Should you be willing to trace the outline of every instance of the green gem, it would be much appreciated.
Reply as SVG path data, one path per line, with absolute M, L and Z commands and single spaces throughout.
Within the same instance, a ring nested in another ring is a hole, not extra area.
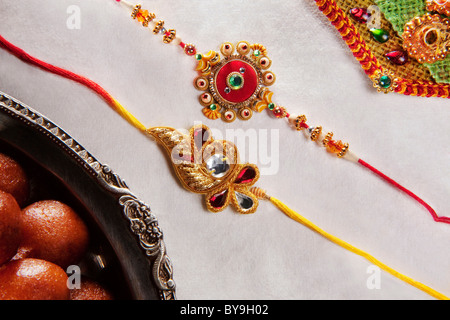
M 268 105 L 268 109 L 271 110 L 273 110 L 275 108 L 275 104 L 273 103 L 269 103 Z
M 371 28 L 370 31 L 372 35 L 375 40 L 381 43 L 383 43 L 389 40 L 389 34 L 386 30 L 382 29 Z
M 195 56 L 196 60 L 201 60 L 203 56 L 201 55 L 203 54 L 196 54 Z
M 217 109 L 217 105 L 216 104 L 212 104 L 209 106 L 210 110 L 216 111 L 215 110 Z
M 254 56 L 258 57 L 261 53 L 261 51 L 257 50 L 256 50 L 253 52 Z
M 390 87 L 392 82 L 390 78 L 391 77 L 386 76 L 382 76 L 379 80 L 379 85 L 383 88 L 388 88 Z
M 238 88 L 240 88 L 243 84 L 243 77 L 239 74 L 234 74 L 229 77 L 228 82 L 231 87 L 235 89 Z

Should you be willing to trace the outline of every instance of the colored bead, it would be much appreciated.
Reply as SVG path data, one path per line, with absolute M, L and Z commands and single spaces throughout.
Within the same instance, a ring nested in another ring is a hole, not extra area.
M 200 61 L 200 59 L 201 61 L 203 57 L 202 54 L 196 54 L 195 57 L 195 59 Z
M 276 106 L 273 110 L 273 114 L 278 118 L 281 118 L 285 117 L 287 113 L 286 112 L 285 108 L 280 106 Z
M 408 56 L 405 52 L 400 50 L 395 50 L 397 51 L 392 51 L 386 54 L 385 55 L 386 58 L 393 63 L 397 65 L 403 65 L 407 63 L 408 61 Z
M 337 141 L 329 140 L 326 145 L 327 151 L 328 151 L 332 153 L 336 153 L 336 154 L 340 152 L 344 145 L 343 145 L 342 141 Z
M 349 12 L 352 18 L 356 20 L 357 22 L 362 23 L 367 23 L 368 19 L 371 15 L 371 14 L 367 12 L 367 9 L 363 8 L 353 8 L 349 10 Z
M 389 40 L 389 34 L 386 30 L 373 28 L 374 29 L 370 29 L 370 31 L 372 35 L 375 40 L 381 43 L 383 43 Z
M 259 57 L 257 56 L 261 55 L 261 52 L 258 50 L 256 50 L 253 52 L 254 56 Z
M 187 55 L 191 56 L 196 54 L 196 49 L 195 45 L 191 44 L 187 44 L 183 46 L 184 51 Z
M 270 110 L 274 110 L 275 106 L 275 104 L 273 103 L 269 103 L 268 106 L 269 111 Z
M 217 105 L 216 104 L 212 104 L 208 107 L 212 110 L 215 111 L 217 109 Z
M 389 76 L 383 75 L 385 76 L 380 77 L 379 84 L 382 88 L 386 88 L 385 89 L 390 87 L 392 83 L 392 82 Z

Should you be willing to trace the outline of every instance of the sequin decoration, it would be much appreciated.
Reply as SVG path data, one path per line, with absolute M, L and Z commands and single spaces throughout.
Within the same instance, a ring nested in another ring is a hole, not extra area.
M 194 84 L 197 89 L 204 92 L 199 96 L 201 97 L 206 93 L 212 97 L 210 104 L 219 106 L 221 114 L 220 118 L 227 122 L 231 122 L 238 118 L 242 120 L 247 120 L 251 118 L 254 111 L 260 112 L 268 105 L 270 98 L 264 89 L 272 85 L 275 81 L 275 75 L 267 69 L 271 66 L 272 62 L 267 55 L 267 50 L 262 44 L 250 44 L 245 41 L 241 41 L 236 44 L 228 42 L 223 43 L 220 48 L 220 52 L 210 51 L 205 54 L 197 54 L 196 59 L 199 61 L 196 69 L 200 75 L 195 79 Z M 204 109 L 203 113 L 210 119 L 218 119 L 217 113 L 219 109 L 214 113 Z M 209 107 L 202 103 L 200 103 L 205 107 Z

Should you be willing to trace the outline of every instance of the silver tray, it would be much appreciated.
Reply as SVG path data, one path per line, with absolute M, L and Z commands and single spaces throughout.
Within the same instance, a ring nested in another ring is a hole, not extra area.
M 162 232 L 156 217 L 152 212 L 149 206 L 134 196 L 123 179 L 113 172 L 109 166 L 100 162 L 59 126 L 26 105 L 0 91 L 0 152 L 8 152 L 32 170 L 32 183 L 46 183 L 50 188 L 35 188 L 35 190 L 49 189 L 48 194 L 33 195 L 37 198 L 50 197 L 64 201 L 76 208 L 91 230 L 92 239 L 90 249 L 83 262 L 83 270 L 87 270 L 93 277 L 102 279 L 105 283 L 109 283 L 110 289 L 117 299 L 148 300 L 172 300 L 176 298 L 172 264 L 167 254 Z

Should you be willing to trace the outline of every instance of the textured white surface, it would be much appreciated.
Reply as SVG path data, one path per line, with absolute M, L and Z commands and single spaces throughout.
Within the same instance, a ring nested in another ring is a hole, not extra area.
M 280 136 L 272 147 L 274 160 L 280 159 L 277 173 L 262 175 L 258 184 L 327 231 L 370 253 L 391 267 L 450 296 L 449 225 L 435 223 L 425 209 L 360 166 L 335 158 L 288 127 L 284 121 L 275 120 L 264 113 L 255 115 L 250 121 L 229 123 L 204 119 L 192 82 L 195 77 L 194 62 L 176 46 L 163 44 L 160 38 L 130 19 L 128 10 L 113 0 L 46 0 L 0 0 L 0 35 L 40 59 L 83 75 L 99 83 L 146 125 L 189 129 L 198 120 L 225 134 L 225 129 L 264 130 Z M 0 89 L 36 109 L 66 130 L 102 162 L 108 164 L 127 182 L 134 193 L 150 205 L 160 222 L 173 265 L 178 299 L 429 299 L 428 295 L 383 272 L 380 289 L 367 289 L 369 262 L 333 244 L 306 228 L 290 220 L 268 203 L 261 203 L 256 215 L 240 216 L 230 208 L 219 214 L 205 212 L 203 197 L 185 191 L 177 181 L 162 149 L 119 117 L 97 96 L 82 86 L 23 63 L 0 49 Z M 447 100 L 378 94 L 335 30 L 311 1 L 242 1 L 238 0 L 220 1 L 155 1 L 141 0 L 143 7 L 155 12 L 180 34 L 183 41 L 195 43 L 201 52 L 217 49 L 222 42 L 243 40 L 265 44 L 273 61 L 271 69 L 278 77 L 273 89 L 275 101 L 286 106 L 291 113 L 306 114 L 310 125 L 318 124 L 334 132 L 336 138 L 349 142 L 352 150 L 362 158 L 415 192 L 431 205 L 439 215 L 450 215 L 449 195 L 450 191 L 450 106 Z M 68 9 L 71 5 L 80 7 L 81 29 L 67 29 Z

